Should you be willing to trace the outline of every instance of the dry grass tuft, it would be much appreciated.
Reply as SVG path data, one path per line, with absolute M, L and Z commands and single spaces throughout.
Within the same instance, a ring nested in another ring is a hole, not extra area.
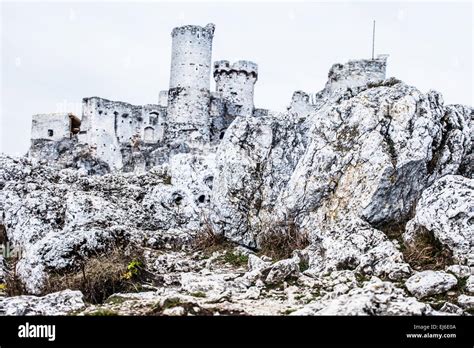
M 270 257 L 275 260 L 290 258 L 294 250 L 300 250 L 306 248 L 310 243 L 307 231 L 303 231 L 297 226 L 294 215 L 288 215 L 287 219 L 283 221 L 268 224 L 262 228 L 262 232 L 259 236 L 258 244 L 260 248 L 260 253 Z
M 86 301 L 96 304 L 103 303 L 111 294 L 119 292 L 131 292 L 140 290 L 140 282 L 144 280 L 146 273 L 145 265 L 141 255 L 137 253 L 128 253 L 121 249 L 113 249 L 109 253 L 93 256 L 84 261 L 81 266 L 79 271 L 73 273 L 59 274 L 52 274 L 43 290 L 44 294 L 67 289 L 80 290 L 84 295 Z
M 14 257 L 9 260 L 5 279 L 5 291 L 7 296 L 18 296 L 27 294 L 26 288 L 24 284 L 19 277 L 16 270 L 17 266 L 18 258 Z
M 221 250 L 226 248 L 232 246 L 231 242 L 227 240 L 223 234 L 216 231 L 215 230 L 209 220 L 206 218 L 204 220 L 202 229 L 198 232 L 194 240 L 193 245 L 193 249 L 206 252 L 207 253 L 212 253 L 215 251 Z
M 432 270 L 440 270 L 445 269 L 445 267 L 453 263 L 452 252 L 441 244 L 434 236 L 431 232 L 423 228 L 419 228 L 421 229 L 412 242 L 406 243 L 402 251 L 406 262 L 409 263 L 412 268 L 418 271 L 431 269 Z

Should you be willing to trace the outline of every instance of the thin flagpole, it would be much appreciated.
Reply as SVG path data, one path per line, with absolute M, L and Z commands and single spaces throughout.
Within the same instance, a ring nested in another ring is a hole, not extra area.
M 375 39 L 375 19 L 373 22 L 373 36 L 372 40 L 373 38 L 372 43 L 372 60 L 374 60 L 374 55 Z

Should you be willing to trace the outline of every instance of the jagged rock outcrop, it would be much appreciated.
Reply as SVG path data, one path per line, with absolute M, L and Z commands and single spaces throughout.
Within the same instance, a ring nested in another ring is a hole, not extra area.
M 70 139 L 66 138 L 59 141 L 53 141 L 40 139 L 32 140 L 28 155 L 30 159 L 44 163 L 59 169 L 70 168 L 84 171 L 90 175 L 102 175 L 110 172 L 110 168 L 108 164 L 96 156 L 96 148 L 85 144 L 79 144 L 76 138 Z
M 367 222 L 353 220 L 347 221 L 314 231 L 312 243 L 309 249 L 311 270 L 317 274 L 319 273 L 326 274 L 336 271 L 345 269 L 354 270 L 361 274 L 388 278 L 392 280 L 399 280 L 405 278 L 411 274 L 411 269 L 409 265 L 404 262 L 402 254 L 393 242 L 389 240 L 384 233 L 371 227 Z
M 0 207 L 9 242 L 17 249 L 23 251 L 17 265 L 18 275 L 31 293 L 39 293 L 50 272 L 61 272 L 73 270 L 83 260 L 94 254 L 132 243 L 157 247 L 174 243 L 183 244 L 200 225 L 199 207 L 192 195 L 191 185 L 172 185 L 172 178 L 167 173 L 165 168 L 156 168 L 144 174 L 109 174 L 101 176 L 88 176 L 84 172 L 67 169 L 58 171 L 53 168 L 33 163 L 25 159 L 17 160 L 4 156 L 0 158 L 0 179 L 2 186 L 0 193 Z
M 212 195 L 215 205 L 217 225 L 232 239 L 249 246 L 257 246 L 257 232 L 277 215 L 281 219 L 294 218 L 301 227 L 310 230 L 321 230 L 339 220 L 362 219 L 378 229 L 408 219 L 421 192 L 438 177 L 459 172 L 463 160 L 471 151 L 470 109 L 444 105 L 441 96 L 435 92 L 424 93 L 393 79 L 366 86 L 339 91 L 327 98 L 327 103 L 311 114 L 300 127 L 285 127 L 274 121 L 281 128 L 290 129 L 292 133 L 275 132 L 266 119 L 238 119 L 229 128 L 218 153 L 216 181 Z M 296 139 L 304 139 L 295 150 L 292 145 Z
M 235 120 L 227 130 L 224 138 L 217 152 L 216 165 L 216 173 L 211 198 L 213 210 L 213 221 L 217 229 L 223 232 L 228 238 L 248 246 L 256 247 L 256 231 L 262 228 L 260 214 L 264 211 L 271 211 L 279 192 L 283 189 L 297 163 L 299 157 L 303 150 L 298 124 L 294 124 L 291 119 L 282 115 L 277 115 L 273 117 L 264 117 L 260 118 L 240 117 Z
M 424 191 L 417 205 L 414 218 L 408 222 L 404 236 L 404 240 L 408 243 L 412 242 L 416 237 L 425 233 L 430 233 L 445 247 L 451 250 L 456 261 L 465 264 L 474 257 L 474 180 L 457 175 L 447 175 L 438 180 L 431 186 Z

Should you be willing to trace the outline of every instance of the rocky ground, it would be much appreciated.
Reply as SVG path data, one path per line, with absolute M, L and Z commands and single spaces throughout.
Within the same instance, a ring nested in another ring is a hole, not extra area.
M 172 155 L 169 161 L 144 173 L 110 173 L 87 153 L 82 166 L 66 168 L 23 157 L 0 156 L 0 241 L 16 252 L 0 258 L 0 313 L 9 315 L 42 314 L 101 315 L 435 315 L 471 315 L 474 309 L 474 198 L 473 159 L 474 109 L 459 105 L 445 105 L 439 92 L 424 93 L 393 78 L 357 87 L 320 91 L 317 106 L 257 118 L 241 117 L 233 121 L 217 149 L 192 149 Z

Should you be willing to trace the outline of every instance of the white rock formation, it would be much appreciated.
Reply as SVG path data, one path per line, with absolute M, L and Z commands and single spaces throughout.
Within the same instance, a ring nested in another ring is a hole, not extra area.
M 84 309 L 86 305 L 83 301 L 83 294 L 79 291 L 65 290 L 58 292 L 52 293 L 42 297 L 32 296 L 23 296 L 0 298 L 0 315 L 65 315 Z
M 409 292 L 419 299 L 429 296 L 440 294 L 444 293 L 453 288 L 457 285 L 457 281 L 456 277 L 450 274 L 440 271 L 435 271 L 427 270 L 415 274 L 406 281 L 405 285 Z
M 459 305 L 463 308 L 467 310 L 474 310 L 474 296 L 462 295 L 460 295 L 457 300 Z
M 437 240 L 452 251 L 456 261 L 466 264 L 474 254 L 474 180 L 457 175 L 448 175 L 436 181 L 434 184 L 424 191 L 417 205 L 415 216 L 407 225 L 406 232 L 404 236 L 405 241 L 409 243 L 418 235 L 427 232 L 432 233 Z
M 324 297 L 320 300 L 309 304 L 303 308 L 292 313 L 292 315 L 425 315 L 432 314 L 433 310 L 429 305 L 422 303 L 411 297 L 407 297 L 403 290 L 395 287 L 391 282 L 384 282 L 374 276 L 369 282 L 366 282 L 362 288 L 356 288 L 336 298 Z

